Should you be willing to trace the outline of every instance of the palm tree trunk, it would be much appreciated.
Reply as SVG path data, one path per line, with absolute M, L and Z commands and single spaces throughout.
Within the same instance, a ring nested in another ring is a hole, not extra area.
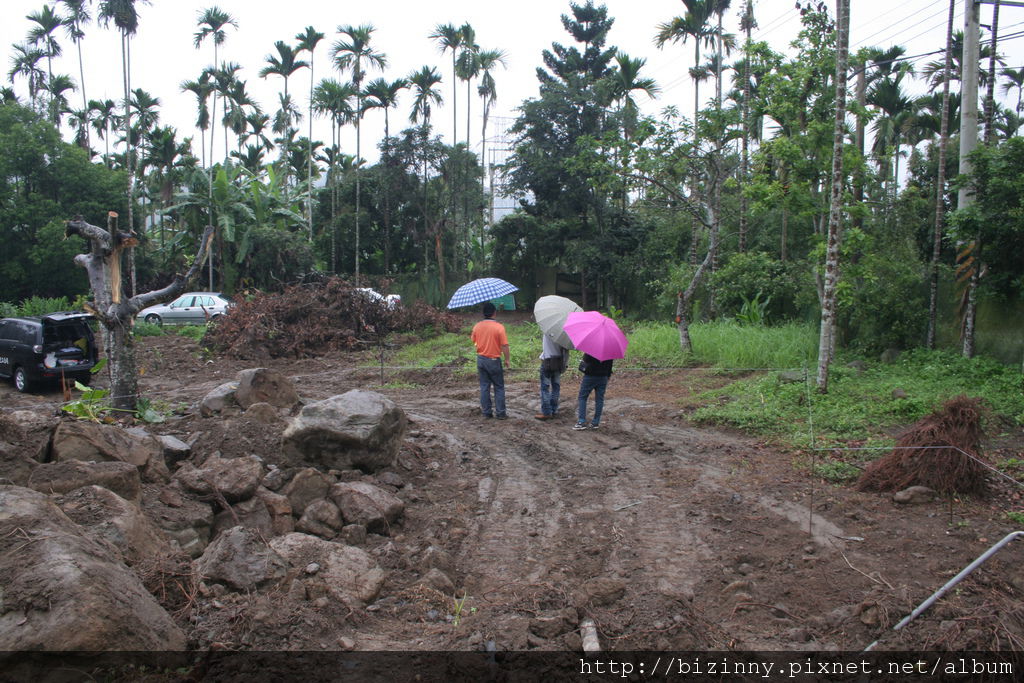
M 836 303 L 836 294 L 838 279 L 843 179 L 843 153 L 849 32 L 849 0 L 837 0 L 837 31 L 835 112 L 830 207 L 824 284 L 822 301 L 817 378 L 817 391 L 827 394 L 829 369 L 834 348 Z
M 354 275 L 357 288 L 360 282 L 360 256 L 359 252 L 360 248 L 360 188 L 361 166 L 360 162 L 361 148 L 361 113 L 362 107 L 360 98 L 355 122 L 357 137 L 357 151 L 355 163 L 356 183 L 355 206 L 355 234 L 354 253 L 355 264 Z
M 941 114 L 936 191 L 935 219 L 933 233 L 930 278 L 929 318 L 926 345 L 930 350 L 936 347 L 939 273 L 939 263 L 941 252 L 941 242 L 944 229 L 945 201 L 945 170 L 948 141 L 950 90 L 950 76 L 952 65 L 952 34 L 956 0 L 950 0 L 949 15 L 947 26 L 945 62 L 943 82 L 943 101 Z
M 130 102 L 131 83 L 130 78 L 130 35 L 122 33 L 122 51 L 125 96 L 125 117 L 124 125 L 126 141 L 126 162 L 128 173 L 128 199 L 127 214 L 128 232 L 135 232 L 134 213 L 136 174 L 135 164 L 132 152 L 131 135 Z M 129 278 L 129 288 L 130 296 L 134 296 L 136 292 L 136 273 L 134 253 L 134 248 L 128 252 L 130 280 Z
M 312 199 L 313 190 L 312 181 L 313 162 L 312 151 L 313 123 L 313 107 L 314 85 L 313 65 L 314 61 L 314 51 L 310 48 L 310 82 L 309 109 L 308 113 L 309 125 L 307 152 L 307 200 L 306 205 L 307 211 L 308 233 L 308 241 L 312 244 L 313 238 Z
M 85 134 L 85 143 L 87 151 L 92 149 L 89 141 L 89 134 L 88 115 L 89 111 L 85 85 L 83 59 L 80 39 L 75 39 L 78 56 L 83 107 L 83 115 L 86 116 L 86 124 L 84 128 Z M 93 152 L 89 151 L 90 157 Z

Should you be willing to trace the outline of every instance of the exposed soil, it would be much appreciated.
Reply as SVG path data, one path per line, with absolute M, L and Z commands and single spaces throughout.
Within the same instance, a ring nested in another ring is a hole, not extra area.
M 893 633 L 893 625 L 995 542 L 1016 529 L 1004 513 L 1023 509 L 1017 487 L 994 482 L 987 497 L 899 506 L 888 495 L 832 485 L 808 474 L 807 456 L 740 434 L 694 425 L 686 417 L 694 393 L 726 380 L 699 369 L 652 372 L 618 369 L 610 382 L 600 430 L 571 431 L 579 376 L 570 371 L 563 376 L 561 418 L 537 421 L 538 387 L 535 367 L 507 374 L 510 420 L 500 422 L 479 417 L 475 375 L 459 371 L 387 369 L 384 387 L 371 355 L 338 351 L 322 357 L 262 362 L 290 377 L 304 400 L 318 400 L 359 387 L 386 394 L 407 412 L 411 429 L 394 471 L 405 483 L 396 493 L 407 503 L 404 519 L 385 536 L 371 534 L 365 545 L 389 575 L 378 600 L 364 611 L 351 614 L 288 602 L 284 594 L 224 595 L 217 601 L 164 595 L 197 647 L 294 649 L 423 650 L 580 650 L 579 619 L 593 617 L 604 649 L 859 650 L 880 638 L 878 649 L 1020 649 L 1024 641 L 1022 543 L 1011 544 L 905 629 Z M 139 339 L 142 393 L 178 414 L 148 429 L 192 442 L 195 454 L 262 455 L 279 448 L 281 425 L 259 424 L 245 417 L 201 418 L 194 403 L 252 362 L 205 358 L 196 343 L 175 335 Z M 453 557 L 453 596 L 421 586 L 423 552 L 433 544 Z M 1024 458 L 1020 429 L 983 445 L 989 456 Z M 3 401 L 41 409 L 59 399 L 56 394 L 22 397 L 3 387 Z M 182 583 L 188 567 L 149 568 L 151 585 Z

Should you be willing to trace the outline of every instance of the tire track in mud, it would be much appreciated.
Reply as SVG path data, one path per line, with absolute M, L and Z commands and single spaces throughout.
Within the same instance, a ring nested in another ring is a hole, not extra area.
M 474 515 L 457 550 L 457 563 L 465 573 L 465 589 L 473 595 L 487 595 L 491 603 L 514 604 L 527 586 L 543 585 L 570 603 L 572 593 L 590 579 L 605 578 L 623 581 L 627 590 L 621 604 L 638 604 L 645 600 L 662 601 L 670 611 L 672 604 L 691 602 L 712 575 L 718 580 L 722 567 L 716 562 L 729 553 L 730 542 L 740 549 L 795 536 L 809 513 L 803 505 L 777 500 L 764 491 L 751 491 L 742 474 L 729 470 L 733 454 L 750 445 L 742 440 L 710 430 L 646 424 L 619 417 L 614 399 L 607 400 L 601 429 L 575 432 L 571 416 L 544 422 L 520 416 L 504 421 L 483 420 L 476 412 L 475 392 L 462 392 L 413 401 L 404 406 L 418 427 L 435 433 L 459 451 L 471 454 L 462 476 L 477 479 L 470 488 L 476 495 Z M 715 512 L 731 505 L 752 517 L 766 518 L 760 531 L 746 529 Z M 815 541 L 827 547 L 842 530 L 815 514 Z M 510 403 L 529 399 L 510 394 Z M 651 626 L 637 622 L 636 630 Z

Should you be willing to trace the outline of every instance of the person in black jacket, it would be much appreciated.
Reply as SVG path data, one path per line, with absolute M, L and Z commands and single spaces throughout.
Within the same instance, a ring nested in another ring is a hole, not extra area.
M 579 421 L 573 426 L 574 430 L 588 429 L 587 412 L 587 403 L 589 394 L 594 391 L 594 410 L 593 417 L 589 424 L 589 429 L 598 429 L 602 413 L 605 393 L 612 371 L 613 360 L 601 361 L 585 353 L 580 365 L 580 370 L 585 374 L 582 378 L 578 395 L 577 417 Z

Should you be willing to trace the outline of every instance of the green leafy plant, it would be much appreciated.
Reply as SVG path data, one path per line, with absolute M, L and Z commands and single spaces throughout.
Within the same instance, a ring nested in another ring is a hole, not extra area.
M 103 389 L 92 389 L 76 381 L 74 388 L 82 394 L 78 399 L 68 402 L 63 406 L 62 410 L 78 418 L 95 422 L 101 422 L 104 413 L 110 409 L 109 390 Z
M 766 324 L 767 318 L 767 308 L 771 301 L 771 296 L 767 297 L 764 301 L 760 301 L 761 293 L 760 290 L 751 300 L 743 296 L 743 303 L 739 312 L 735 315 L 736 320 L 742 324 L 752 326 L 762 326 Z
M 159 407 L 151 400 L 143 397 L 137 399 L 135 413 L 138 418 L 147 423 L 158 423 L 166 421 L 166 417 L 163 410 Z

